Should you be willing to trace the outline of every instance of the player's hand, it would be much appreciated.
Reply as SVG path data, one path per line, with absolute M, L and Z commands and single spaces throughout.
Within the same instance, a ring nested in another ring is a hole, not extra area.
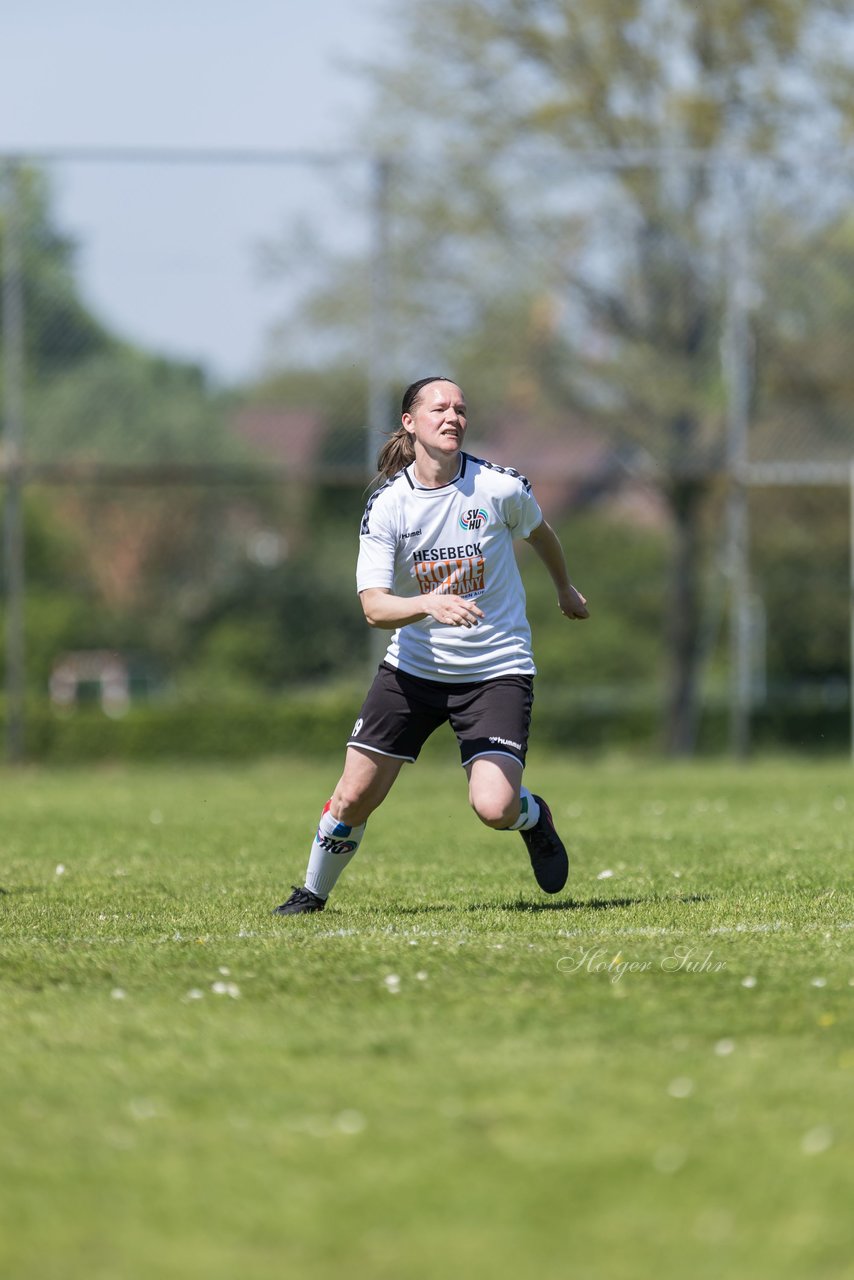
M 562 614 L 572 620 L 583 620 L 589 617 L 586 598 L 571 585 L 559 593 L 558 601 Z
M 427 595 L 422 602 L 422 608 L 440 624 L 468 628 L 477 626 L 479 620 L 484 617 L 484 613 L 476 604 L 459 596 L 434 592 Z

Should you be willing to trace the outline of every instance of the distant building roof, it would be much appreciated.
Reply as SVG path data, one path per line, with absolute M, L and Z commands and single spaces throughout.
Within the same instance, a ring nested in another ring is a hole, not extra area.
M 239 411 L 235 420 L 235 430 L 240 437 L 267 457 L 298 472 L 311 471 L 319 455 L 326 429 L 325 421 L 318 412 L 310 409 L 298 409 L 264 406 L 250 406 Z

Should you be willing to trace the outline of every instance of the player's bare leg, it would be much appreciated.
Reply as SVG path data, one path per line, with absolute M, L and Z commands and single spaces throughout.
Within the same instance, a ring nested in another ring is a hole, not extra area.
M 481 821 L 494 829 L 519 830 L 526 845 L 537 882 L 545 892 L 555 893 L 562 889 L 568 877 L 568 859 L 566 850 L 555 828 L 549 807 L 541 797 L 531 794 L 522 783 L 522 764 L 509 756 L 480 756 L 467 767 L 470 802 Z
M 404 760 L 349 746 L 346 753 L 344 770 L 334 791 L 330 802 L 332 810 L 340 820 L 352 826 L 364 824 L 370 815 L 384 800 L 396 780 Z
M 521 763 L 510 757 L 497 755 L 493 756 L 479 756 L 466 767 L 469 784 L 469 801 L 481 821 L 494 829 L 511 829 L 520 814 L 523 769 Z
M 344 770 L 329 801 L 323 809 L 309 857 L 304 886 L 293 886 L 294 891 L 290 898 L 275 910 L 275 914 L 289 915 L 316 912 L 323 909 L 327 898 L 344 868 L 354 856 L 363 837 L 368 816 L 382 803 L 395 781 L 404 761 L 350 746 L 346 753 Z

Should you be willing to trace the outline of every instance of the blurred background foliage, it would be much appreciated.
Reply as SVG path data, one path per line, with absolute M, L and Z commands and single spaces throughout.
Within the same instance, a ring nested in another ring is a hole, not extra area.
M 65 653 L 109 649 L 133 656 L 149 671 L 148 698 L 264 705 L 314 689 L 361 690 L 377 653 L 354 595 L 355 531 L 369 488 L 370 370 L 380 364 L 394 387 L 430 370 L 452 373 L 468 392 L 471 451 L 528 471 L 593 610 L 589 628 L 569 628 L 557 614 L 546 574 L 520 549 L 542 687 L 572 742 L 581 708 L 611 722 L 642 712 L 644 740 L 677 752 L 693 749 L 726 703 L 730 598 L 725 529 L 731 390 L 722 356 L 734 291 L 742 290 L 751 459 L 847 464 L 854 454 L 851 336 L 854 325 L 854 166 L 840 162 L 854 123 L 849 18 L 831 1 L 755 0 L 741 6 L 649 5 L 636 0 L 476 4 L 469 0 L 416 0 L 397 16 L 403 50 L 421 58 L 441 26 L 443 57 L 415 77 L 410 58 L 372 70 L 376 108 L 365 141 L 387 159 L 387 280 L 380 313 L 371 307 L 377 265 L 363 247 L 331 251 L 319 228 L 286 226 L 258 250 L 268 285 L 287 295 L 263 373 L 226 389 L 195 364 L 154 354 L 110 330 L 81 293 L 73 241 L 58 223 L 46 170 L 16 166 L 23 290 L 26 453 L 27 682 L 31 698 L 44 701 L 54 664 Z M 848 500 L 844 489 L 805 485 L 752 490 L 749 497 L 756 645 L 753 677 L 757 720 L 806 710 L 837 725 L 849 673 Z

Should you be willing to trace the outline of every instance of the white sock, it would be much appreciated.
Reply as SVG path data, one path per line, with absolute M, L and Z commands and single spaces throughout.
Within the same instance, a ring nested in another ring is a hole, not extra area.
M 540 807 L 536 799 L 526 787 L 522 785 L 520 795 L 520 813 L 517 819 L 507 830 L 515 831 L 528 830 L 535 826 L 540 816 Z
M 311 850 L 305 878 L 305 888 L 324 900 L 333 888 L 343 870 L 355 854 L 365 831 L 366 823 L 353 828 L 339 821 L 331 812 L 329 801 L 323 810 Z

